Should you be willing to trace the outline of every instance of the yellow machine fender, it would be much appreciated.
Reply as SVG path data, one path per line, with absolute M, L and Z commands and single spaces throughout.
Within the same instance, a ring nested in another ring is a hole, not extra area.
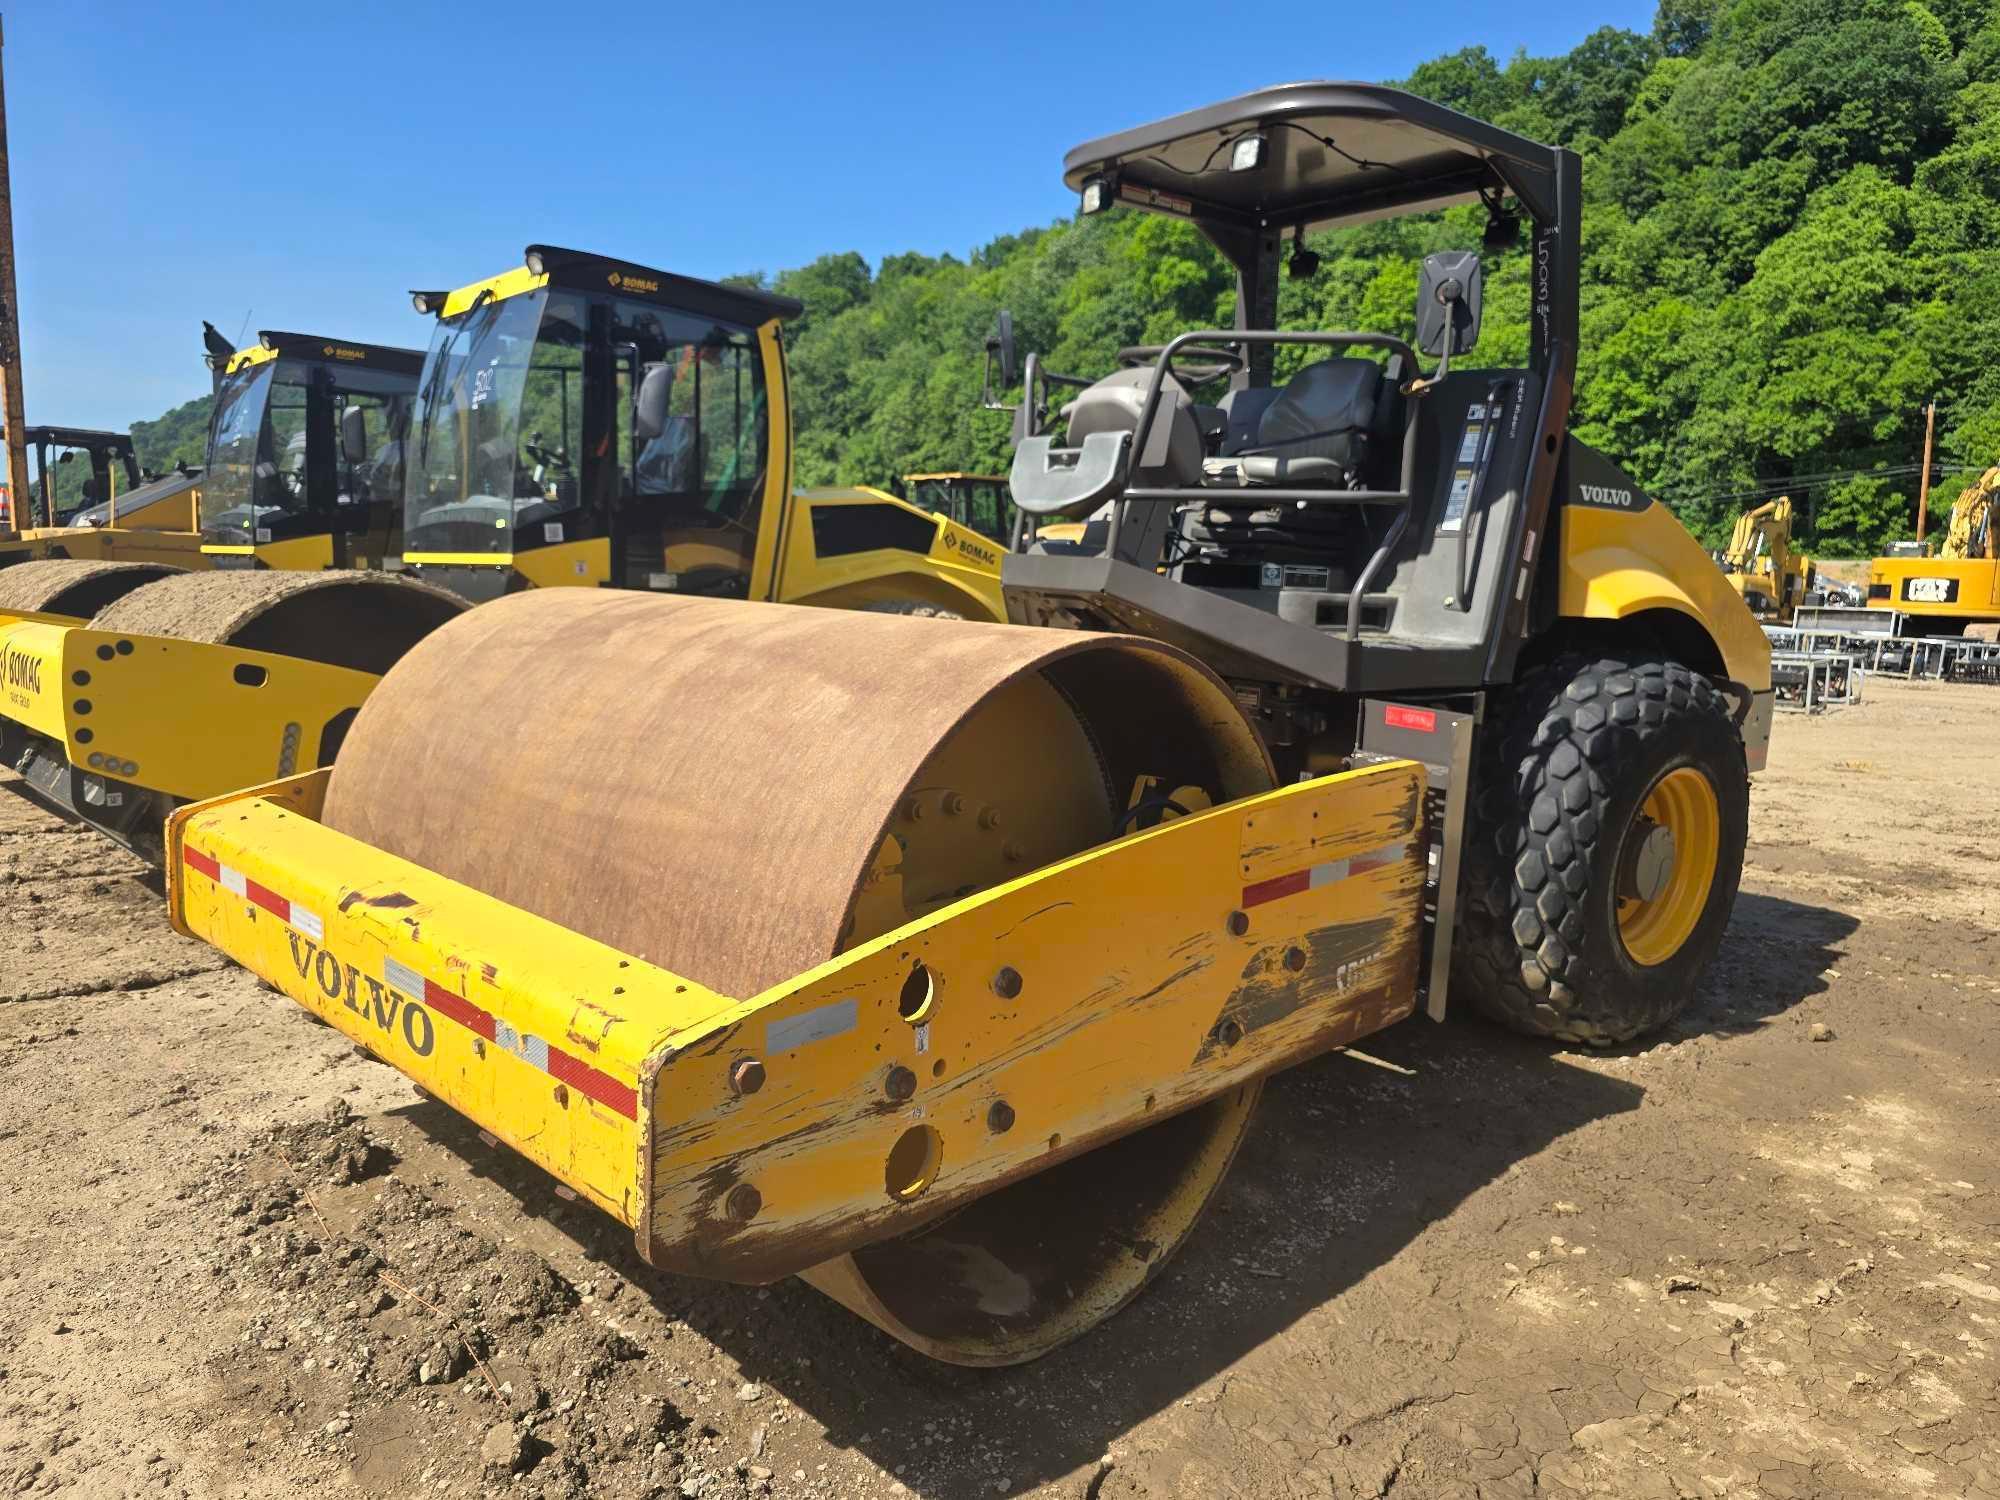
M 49 616 L 0 615 L 0 676 L 6 684 L 0 706 L 6 717 L 62 746 L 71 764 L 106 778 L 181 799 L 213 795 L 217 788 L 246 785 L 321 765 L 341 729 L 380 679 L 376 675 L 274 654 L 164 637 L 95 630 Z
M 1762 770 L 1767 762 L 1774 707 L 1770 665 L 1770 645 L 1748 604 L 1709 556 L 1664 505 L 1652 503 L 1636 511 L 1572 504 L 1561 512 L 1559 613 L 1568 619 L 1626 621 L 1665 611 L 1693 623 L 1712 647 L 1728 680 L 1750 694 L 1739 725 L 1750 770 Z
M 610 544 L 607 538 L 600 537 L 552 544 L 513 554 L 512 568 L 532 587 L 597 587 L 610 580 Z
M 1667 609 L 1688 617 L 1708 635 L 1731 680 L 1758 692 L 1770 688 L 1769 644 L 1747 606 L 1706 553 L 1665 506 L 1655 504 L 1637 513 L 1570 505 L 1562 512 L 1560 607 L 1562 616 L 1589 619 L 1626 619 L 1651 610 Z
M 111 561 L 167 564 L 187 570 L 205 570 L 215 567 L 215 560 L 203 552 L 199 533 L 156 529 L 120 529 L 95 530 L 86 550 L 78 551 L 76 536 L 84 527 L 41 533 L 48 541 L 51 549 L 62 548 L 72 557 L 87 556 Z
M 713 1278 L 759 1283 L 805 1270 L 1409 1014 L 1414 1002 L 1424 864 L 1421 766 L 1399 761 L 1284 788 L 1134 834 L 948 906 L 755 996 L 733 999 L 321 826 L 324 772 L 181 809 L 168 824 L 170 904 L 176 929 L 214 944 L 635 1229 L 642 1254 L 659 1266 Z
M 918 605 L 975 620 L 1005 623 L 1004 605 L 996 601 L 996 592 L 950 574 L 900 568 L 891 563 L 878 572 L 870 573 L 859 581 L 817 592 L 788 597 L 784 602 L 808 606 L 853 609 L 890 608 Z
M 805 491 L 795 495 L 783 526 L 782 562 L 771 597 L 778 602 L 859 609 L 879 604 L 920 603 L 980 620 L 1004 622 L 1007 617 L 1000 581 L 1001 549 L 978 533 L 879 490 L 859 487 Z
M 81 561 L 109 561 L 165 564 L 188 570 L 209 569 L 215 560 L 204 554 L 199 533 L 121 528 L 59 527 L 30 529 L 19 533 L 17 540 L 0 547 L 0 560 L 63 559 Z
M 314 571 L 333 568 L 334 562 L 333 539 L 327 535 L 314 535 L 289 540 L 245 545 L 206 544 L 200 550 L 217 566 L 242 565 L 240 559 L 253 559 L 257 565 L 277 571 Z
M 610 582 L 610 546 L 608 538 L 598 537 L 557 543 L 513 553 L 449 552 L 406 552 L 392 571 L 407 571 L 414 577 L 439 580 L 442 586 L 451 587 L 453 570 L 470 570 L 475 574 L 508 575 L 503 584 L 540 588 L 570 586 L 595 588 Z M 476 596 L 484 599 L 512 589 L 495 584 L 490 592 L 479 592 Z

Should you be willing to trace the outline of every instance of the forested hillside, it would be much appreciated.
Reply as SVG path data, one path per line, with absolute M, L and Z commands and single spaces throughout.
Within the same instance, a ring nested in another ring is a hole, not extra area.
M 143 469 L 162 472 L 182 462 L 198 466 L 204 462 L 211 400 L 204 396 L 177 407 L 151 422 L 134 422 L 131 429 L 135 447 Z
M 1602 28 L 1564 57 L 1497 59 L 1475 46 L 1422 65 L 1406 83 L 1413 90 L 1536 137 L 1571 145 L 1586 157 L 1584 331 L 1577 426 L 1712 539 L 1754 497 L 1791 492 L 1826 552 L 1864 554 L 1911 527 L 1927 399 L 1937 397 L 1940 462 L 1951 467 L 2000 461 L 2000 0 L 1666 0 L 1649 35 Z M 977 410 L 983 340 L 999 308 L 1011 308 L 1023 341 L 1061 370 L 1106 371 L 1115 349 L 1232 317 L 1233 280 L 1191 229 L 1154 215 L 1117 212 L 999 238 L 964 258 L 901 254 L 871 269 L 857 253 L 831 254 L 796 270 L 744 278 L 800 297 L 808 311 L 790 333 L 800 483 L 882 482 L 905 470 L 1006 467 L 1006 418 Z M 1286 325 L 1412 331 L 1416 260 L 1430 249 L 1478 244 L 1482 214 L 1469 209 L 1319 236 L 1319 275 L 1283 284 Z M 1482 363 L 1516 362 L 1526 351 L 1526 253 L 1490 259 Z M 198 449 L 205 399 L 134 429 L 149 465 Z M 1130 97 L 1134 124 L 1152 114 L 1141 90 Z M 1309 58 L 1276 72 L 1320 71 Z

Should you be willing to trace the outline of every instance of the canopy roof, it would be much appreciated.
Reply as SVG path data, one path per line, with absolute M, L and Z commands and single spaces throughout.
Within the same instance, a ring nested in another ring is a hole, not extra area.
M 1063 180 L 1079 191 L 1089 177 L 1109 177 L 1119 202 L 1214 223 L 1284 228 L 1370 218 L 1426 209 L 1503 191 L 1515 193 L 1538 221 L 1555 216 L 1559 151 L 1401 90 L 1359 82 L 1308 82 L 1276 86 L 1085 143 L 1067 153 Z M 1246 170 L 1231 170 L 1234 145 L 1243 137 L 1262 134 L 1261 163 Z

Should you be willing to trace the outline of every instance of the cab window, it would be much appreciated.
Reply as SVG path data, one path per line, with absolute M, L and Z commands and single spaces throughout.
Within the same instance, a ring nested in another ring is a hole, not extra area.
M 258 455 L 253 478 L 253 504 L 259 511 L 270 509 L 291 512 L 307 508 L 307 414 L 310 375 L 282 360 L 272 381 L 261 432 L 258 437 Z

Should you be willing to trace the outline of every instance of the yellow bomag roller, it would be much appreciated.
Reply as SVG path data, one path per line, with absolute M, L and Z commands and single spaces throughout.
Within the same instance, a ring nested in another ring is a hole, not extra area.
M 909 1345 L 954 1363 L 1027 1360 L 1084 1330 L 1132 1297 L 1188 1234 L 1241 1141 L 1262 1075 L 1397 1020 L 1414 1005 L 1425 856 L 1422 768 L 1400 761 L 1277 790 L 1268 754 L 1220 681 L 1178 650 L 1131 638 L 596 592 L 551 591 L 501 599 L 442 627 L 391 669 L 361 710 L 333 769 L 178 812 L 169 824 L 171 898 L 176 925 L 219 946 L 633 1228 L 641 1254 L 662 1269 L 747 1283 L 798 1274 Z
M 67 429 L 30 429 L 42 461 L 43 526 L 0 544 L 0 570 L 34 560 L 159 563 L 181 568 L 378 568 L 400 551 L 403 444 L 422 358 L 419 352 L 306 334 L 265 331 L 251 348 L 236 350 L 210 326 L 206 338 L 215 399 L 203 472 L 180 471 L 139 484 L 129 436 Z M 48 461 L 50 447 L 87 452 L 93 461 L 89 504 L 58 516 Z M 116 481 L 120 460 L 129 485 L 121 491 Z
M 620 588 L 936 617 L 1001 619 L 998 548 L 978 532 L 871 488 L 793 493 L 791 425 L 780 323 L 798 303 L 583 253 L 531 246 L 520 268 L 454 292 L 414 295 L 439 320 L 420 374 L 414 352 L 271 332 L 244 352 L 210 334 L 219 410 L 199 502 L 205 527 L 197 557 L 232 577 L 153 586 L 166 570 L 43 561 L 0 569 L 0 637 L 23 687 L 0 698 L 0 763 L 21 772 L 33 794 L 157 861 L 163 816 L 176 804 L 329 764 L 344 728 L 382 670 L 449 611 L 435 586 L 383 594 L 380 578 L 338 569 L 386 566 L 474 601 L 529 587 Z M 272 569 L 308 571 L 311 581 L 276 577 Z
M 969 526 L 870 488 L 793 490 L 793 434 L 782 326 L 804 310 L 791 298 L 714 283 L 591 253 L 537 244 L 525 248 L 522 265 L 457 290 L 413 292 L 415 306 L 438 319 L 425 363 L 405 500 L 404 566 L 477 602 L 532 586 L 607 587 L 998 621 L 1006 616 L 998 585 L 1000 549 Z
M 20 774 L 35 797 L 92 825 L 157 864 L 166 810 L 188 800 L 329 762 L 376 677 L 430 630 L 468 606 L 445 591 L 386 575 L 344 571 L 184 572 L 168 565 L 56 559 L 21 563 L 0 573 L 0 764 Z

